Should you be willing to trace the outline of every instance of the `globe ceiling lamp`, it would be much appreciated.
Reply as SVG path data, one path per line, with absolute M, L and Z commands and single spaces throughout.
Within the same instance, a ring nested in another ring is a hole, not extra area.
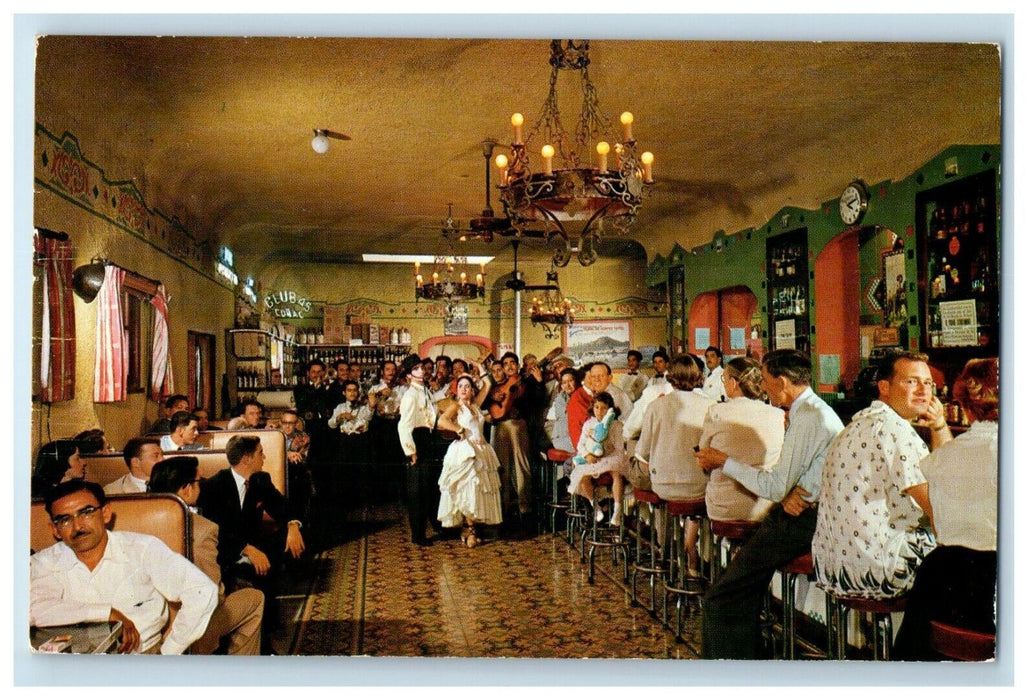
M 564 297 L 559 284 L 557 271 L 551 269 L 547 274 L 547 285 L 530 285 L 525 287 L 525 291 L 542 292 L 534 294 L 531 307 L 529 311 L 533 326 L 542 326 L 546 339 L 559 338 L 563 328 L 571 324 L 575 319 L 570 300 Z
M 484 297 L 484 264 L 474 276 L 469 276 L 467 271 L 459 268 L 467 267 L 468 262 L 466 256 L 454 254 L 453 241 L 459 233 L 452 216 L 452 204 L 449 204 L 449 214 L 443 225 L 442 233 L 447 242 L 448 252 L 443 255 L 435 255 L 433 263 L 434 267 L 430 279 L 425 281 L 420 262 L 414 262 L 415 295 L 417 300 L 457 302 Z
M 505 214 L 515 229 L 546 224 L 556 266 L 568 265 L 576 238 L 579 262 L 585 266 L 596 260 L 595 245 L 605 227 L 621 235 L 625 234 L 635 219 L 644 196 L 652 184 L 653 153 L 645 152 L 638 159 L 636 144 L 632 134 L 633 114 L 625 111 L 621 116 L 622 133 L 620 138 L 610 137 L 600 114 L 596 91 L 589 77 L 589 41 L 553 40 L 551 44 L 549 92 L 541 111 L 525 137 L 523 114 L 515 113 L 511 118 L 514 134 L 510 157 L 499 153 L 494 161 L 500 172 L 500 190 Z M 578 126 L 573 136 L 564 128 L 557 95 L 557 82 L 559 71 L 580 71 L 582 106 Z M 528 153 L 537 142 L 542 144 L 539 150 L 541 171 L 535 173 Z M 595 142 L 592 165 L 583 162 Z

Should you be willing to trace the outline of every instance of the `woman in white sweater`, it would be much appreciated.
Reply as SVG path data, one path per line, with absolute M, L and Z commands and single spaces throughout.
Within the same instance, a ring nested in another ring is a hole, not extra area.
M 726 453 L 741 462 L 763 470 L 769 470 L 779 460 L 784 434 L 784 411 L 762 402 L 761 365 L 756 359 L 745 357 L 738 357 L 729 361 L 724 371 L 723 386 L 728 401 L 715 404 L 708 409 L 700 441 L 700 448 L 713 447 Z M 712 520 L 734 520 L 761 521 L 774 502 L 757 496 L 738 482 L 724 475 L 720 468 L 712 470 L 705 494 L 708 517 Z

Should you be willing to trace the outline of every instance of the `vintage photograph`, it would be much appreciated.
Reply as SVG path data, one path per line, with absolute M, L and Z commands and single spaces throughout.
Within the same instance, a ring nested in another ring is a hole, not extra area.
M 129 31 L 41 31 L 31 37 L 31 120 L 26 119 L 25 223 L 15 227 L 15 256 L 32 275 L 19 283 L 26 360 L 15 371 L 32 403 L 15 407 L 26 423 L 16 467 L 28 605 L 20 641 L 36 660 L 52 653 L 537 660 L 632 659 L 665 662 L 666 681 L 689 684 L 700 660 L 873 661 L 980 661 L 1000 658 L 999 615 L 1011 614 L 998 586 L 1000 485 L 1014 467 L 998 459 L 999 370 L 1009 154 L 1004 151 L 1004 20 L 947 19 L 916 39 L 885 36 L 875 15 L 860 39 L 585 39 L 567 17 L 551 39 L 461 22 L 436 38 L 349 29 L 246 36 L 218 18 L 200 36 L 146 24 Z

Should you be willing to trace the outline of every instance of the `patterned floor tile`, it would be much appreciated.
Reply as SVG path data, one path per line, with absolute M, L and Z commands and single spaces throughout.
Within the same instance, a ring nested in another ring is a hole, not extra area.
M 606 552 L 598 558 L 596 582 L 590 586 L 578 552 L 558 537 L 546 535 L 518 540 L 496 539 L 474 549 L 463 548 L 458 538 L 437 540 L 432 547 L 420 548 L 409 543 L 404 511 L 395 505 L 368 512 L 355 529 L 355 538 L 318 555 L 316 573 L 291 653 L 302 655 L 339 655 L 550 658 L 694 658 L 693 652 L 640 608 L 627 605 L 627 589 L 619 584 L 621 570 Z M 684 624 L 684 633 L 697 649 L 700 621 L 692 615 Z

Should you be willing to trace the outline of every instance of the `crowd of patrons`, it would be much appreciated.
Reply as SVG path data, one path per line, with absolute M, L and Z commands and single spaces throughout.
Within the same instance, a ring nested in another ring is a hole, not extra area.
M 846 426 L 811 388 L 811 359 L 795 351 L 774 351 L 761 360 L 736 356 L 725 363 L 718 348 L 709 348 L 704 358 L 655 352 L 645 373 L 640 352 L 631 349 L 622 374 L 600 361 L 578 367 L 557 348 L 541 360 L 535 356 L 407 358 L 402 364 L 384 360 L 372 385 L 363 384 L 358 363 L 341 362 L 330 370 L 318 359 L 307 364 L 304 382 L 294 388 L 294 406 L 268 427 L 285 433 L 289 501 L 261 479 L 263 456 L 258 440 L 233 438 L 227 448 L 228 468 L 204 484 L 189 456 L 201 431 L 211 430 L 206 411 L 189 411 L 186 397 L 170 397 L 152 436 L 131 439 L 122 453 L 129 473 L 116 484 L 102 485 L 106 494 L 157 489 L 179 494 L 203 519 L 212 517 L 218 530 L 219 610 L 235 591 L 255 590 L 217 625 L 216 646 L 203 624 L 197 631 L 206 654 L 221 643 L 233 653 L 255 653 L 256 614 L 268 625 L 276 571 L 287 555 L 301 557 L 306 539 L 321 539 L 345 526 L 343 503 L 358 505 L 404 497 L 414 545 L 428 546 L 447 529 L 462 525 L 461 542 L 472 547 L 485 535 L 484 525 L 501 525 L 499 533 L 528 533 L 533 527 L 533 467 L 551 448 L 566 457 L 561 475 L 573 496 L 589 503 L 599 475 L 610 473 L 611 525 L 620 526 L 639 516 L 627 484 L 671 500 L 705 499 L 709 520 L 753 520 L 759 526 L 703 598 L 703 655 L 712 658 L 756 658 L 761 653 L 760 604 L 775 569 L 801 554 L 813 552 L 819 587 L 830 593 L 886 600 L 915 590 L 894 648 L 897 659 L 932 659 L 926 628 L 932 618 L 980 631 L 995 630 L 998 360 L 971 360 L 956 380 L 951 393 L 971 422 L 970 430 L 953 440 L 924 355 L 905 352 L 886 356 L 878 369 L 876 399 Z M 100 430 L 45 444 L 38 453 L 32 481 L 33 496 L 45 497 L 54 523 L 68 521 L 51 507 L 83 496 L 60 484 L 84 479 L 83 454 L 111 450 Z M 714 555 L 689 518 L 683 537 L 692 573 Z M 267 428 L 263 404 L 248 400 L 227 428 L 251 430 Z M 261 505 L 280 526 L 274 536 L 260 531 L 261 513 L 248 511 L 246 495 L 262 492 Z M 482 476 L 477 506 L 461 506 L 474 497 L 459 473 L 473 464 Z M 164 459 L 186 461 L 173 479 L 159 470 Z M 55 536 L 73 549 L 76 536 L 55 528 Z M 244 642 L 229 633 L 244 626 L 253 633 Z

